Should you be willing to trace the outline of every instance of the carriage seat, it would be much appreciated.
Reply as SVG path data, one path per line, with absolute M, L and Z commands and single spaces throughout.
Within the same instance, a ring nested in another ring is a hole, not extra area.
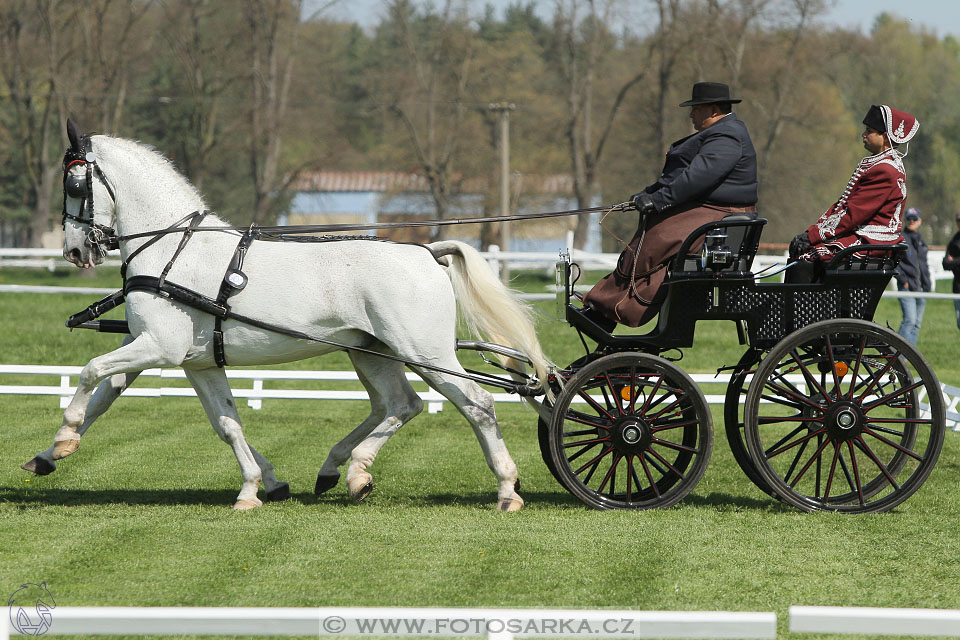
M 565 316 L 569 323 L 600 344 L 619 349 L 637 349 L 656 352 L 688 341 L 692 336 L 685 335 L 692 330 L 692 324 L 676 333 L 670 326 L 671 289 L 684 281 L 719 280 L 753 280 L 751 268 L 758 249 L 762 230 L 767 221 L 752 214 L 733 214 L 720 220 L 702 225 L 689 234 L 672 260 L 663 286 L 666 294 L 656 327 L 649 333 L 642 335 L 614 335 L 602 327 L 581 309 L 568 303 L 572 294 L 572 284 L 565 281 L 561 288 L 566 299 Z M 688 325 L 684 322 L 675 325 Z
M 671 265 L 671 280 L 678 277 L 717 276 L 723 274 L 746 274 L 751 272 L 753 261 L 756 255 L 762 230 L 767 220 L 754 214 L 730 214 L 718 221 L 702 225 L 689 234 L 681 246 Z M 698 250 L 691 250 L 693 246 L 698 246 Z

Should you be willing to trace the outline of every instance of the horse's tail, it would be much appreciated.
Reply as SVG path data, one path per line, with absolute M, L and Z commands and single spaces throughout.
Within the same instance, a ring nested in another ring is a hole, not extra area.
M 532 308 L 518 299 L 493 273 L 481 255 L 472 246 L 456 241 L 441 241 L 427 245 L 440 263 L 446 265 L 462 315 L 471 331 L 489 341 L 514 348 L 528 356 L 541 383 L 547 388 L 547 376 L 552 363 L 547 359 L 537 338 Z M 522 370 L 524 365 L 506 359 L 512 367 Z

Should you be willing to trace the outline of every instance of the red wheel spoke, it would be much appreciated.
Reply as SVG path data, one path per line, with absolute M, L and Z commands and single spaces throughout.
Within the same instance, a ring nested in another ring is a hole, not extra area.
M 602 442 L 606 442 L 610 441 L 610 436 L 604 437 L 599 437 L 591 439 L 578 441 L 574 442 L 564 443 L 562 447 L 566 448 L 591 444 L 596 444 Z
M 923 457 L 908 449 L 884 437 L 869 427 L 865 427 L 862 433 L 866 433 L 886 444 L 897 449 L 903 453 L 910 456 L 919 461 L 923 461 Z
M 586 452 L 596 447 L 599 443 L 587 445 L 580 450 L 571 456 L 567 458 L 568 463 L 572 462 L 578 458 Z
M 923 386 L 923 381 L 918 381 L 906 387 L 904 387 L 890 394 L 881 396 L 871 403 L 862 406 L 863 411 L 867 412 L 882 404 L 885 404 L 893 399 L 901 396 Z
M 813 462 L 819 458 L 823 451 L 830 442 L 830 439 L 824 439 L 824 441 L 818 448 L 802 469 L 797 475 L 789 486 L 794 489 L 803 476 L 813 463 Z
M 869 457 L 883 474 L 896 491 L 900 488 L 895 479 L 891 474 L 886 466 L 882 462 L 869 445 L 863 440 L 862 436 L 858 436 L 856 440 L 859 448 Z
M 823 502 L 826 503 L 829 499 L 830 489 L 831 489 L 836 467 L 837 462 L 839 458 L 840 450 L 839 444 L 834 444 L 834 453 L 828 475 L 827 482 L 823 498 Z
M 579 437 L 587 435 L 598 435 L 596 429 L 586 429 L 588 430 L 571 431 L 567 431 L 563 432 L 563 437 L 566 438 L 575 437 Z M 606 429 L 609 430 L 609 428 Z
M 661 496 L 658 486 L 654 480 L 647 463 L 645 454 L 639 457 L 646 476 L 656 497 L 659 499 Z
M 860 343 L 854 368 L 851 379 L 849 391 L 845 397 L 852 399 L 855 392 L 856 382 L 858 378 L 859 370 L 863 357 L 864 350 L 866 346 L 866 336 L 861 336 Z
M 802 403 L 807 405 L 819 411 L 823 411 L 823 408 L 819 404 L 812 401 L 807 397 L 801 394 L 793 392 L 785 387 L 776 384 L 768 380 L 765 385 L 765 386 L 795 399 Z
M 675 429 L 675 428 L 692 426 L 697 424 L 699 420 L 694 419 L 690 420 L 682 420 L 675 422 L 671 422 L 661 425 L 651 427 L 651 431 L 655 433 L 666 430 Z
M 654 386 L 647 395 L 643 404 L 638 413 L 643 414 L 650 409 L 650 403 L 655 396 L 658 392 L 663 382 L 663 375 L 657 376 L 657 380 Z
M 789 483 L 791 476 L 799 463 L 806 448 L 810 441 L 811 440 L 806 440 L 803 444 L 797 451 L 787 471 L 783 476 L 783 481 Z
M 627 465 L 626 488 L 625 496 L 628 503 L 632 502 L 631 483 L 632 479 L 635 478 L 635 471 L 633 465 L 633 455 L 627 455 Z M 640 488 L 638 483 L 637 488 L 638 490 Z
M 806 427 L 799 426 L 764 451 L 765 455 L 768 460 L 806 441 L 815 436 L 823 433 L 823 430 L 818 430 L 817 432 L 809 433 L 801 439 L 795 441 L 784 447 L 777 449 L 791 438 L 802 432 Z
M 608 447 L 594 458 L 575 471 L 575 475 L 579 475 L 584 470 L 592 465 L 593 468 L 590 473 L 584 481 L 584 485 L 588 483 L 590 478 L 601 460 L 608 454 L 613 451 L 613 447 Z
M 616 417 L 612 415 L 609 411 L 598 403 L 584 390 L 580 390 L 577 394 L 600 414 L 604 415 L 611 421 L 616 420 Z
M 798 402 L 791 402 L 779 395 L 775 395 L 761 394 L 761 400 L 765 400 L 769 402 L 777 404 L 799 411 L 803 410 L 803 406 Z
M 658 444 L 666 447 L 680 451 L 684 451 L 696 454 L 700 454 L 700 449 L 667 441 L 656 438 L 652 438 L 651 442 L 654 444 Z
M 805 363 L 801 362 L 795 349 L 791 349 L 790 355 L 799 368 L 804 377 L 818 392 L 821 395 L 829 402 L 831 401 L 827 393 L 809 370 Z
M 873 373 L 872 378 L 867 386 L 857 400 L 857 403 L 862 405 L 864 399 L 883 376 L 890 368 L 895 360 L 900 356 L 899 350 L 892 358 L 888 358 L 884 365 L 879 372 Z
M 610 493 L 613 494 L 615 490 L 615 481 L 616 469 L 623 456 L 617 455 L 615 454 L 613 461 L 610 468 L 607 472 L 605 476 L 597 490 L 597 493 L 602 493 L 609 482 L 612 480 Z
M 600 428 L 609 431 L 611 427 L 608 423 L 598 422 L 599 418 L 587 415 L 570 410 L 567 414 L 567 419 L 574 422 L 597 428 Z
M 605 372 L 603 376 L 604 381 L 605 379 L 607 390 L 608 388 L 614 400 L 613 404 L 614 404 L 620 416 L 624 415 L 624 410 L 622 404 L 622 396 L 614 387 L 613 383 L 610 378 L 609 372 Z
M 847 443 L 848 450 L 851 458 L 851 462 L 854 473 L 854 477 L 856 484 L 856 488 L 860 505 L 863 506 L 865 503 L 857 460 L 855 454 L 852 441 L 848 440 Z
M 684 479 L 684 475 L 678 470 L 668 461 L 659 454 L 659 453 L 652 449 L 647 449 L 648 453 L 653 456 L 665 466 L 680 479 Z
M 807 417 L 800 415 L 795 416 L 758 416 L 758 424 L 774 424 L 784 422 L 805 422 L 823 423 L 823 417 Z

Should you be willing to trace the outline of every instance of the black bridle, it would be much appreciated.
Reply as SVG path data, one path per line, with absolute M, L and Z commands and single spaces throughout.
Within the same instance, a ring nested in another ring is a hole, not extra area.
M 94 174 L 105 187 L 111 199 L 116 204 L 115 194 L 109 182 L 96 162 L 92 149 L 92 144 L 89 136 L 83 136 L 79 141 L 67 149 L 62 162 L 63 176 L 63 197 L 62 224 L 64 228 L 68 219 L 88 226 L 87 240 L 93 250 L 102 258 L 110 250 L 119 248 L 116 231 L 111 227 L 97 223 L 94 219 L 94 205 L 93 180 Z M 69 212 L 67 206 L 68 197 L 82 200 L 77 215 Z M 71 169 L 79 164 L 85 167 L 85 173 L 83 177 L 71 173 Z

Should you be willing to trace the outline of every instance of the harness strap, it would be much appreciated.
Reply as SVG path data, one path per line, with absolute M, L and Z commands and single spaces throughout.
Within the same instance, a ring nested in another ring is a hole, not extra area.
M 229 311 L 228 299 L 244 288 L 246 284 L 246 277 L 242 270 L 243 262 L 247 251 L 254 240 L 260 235 L 255 225 L 253 223 L 240 239 L 224 276 L 215 302 Z M 222 329 L 223 318 L 216 316 L 213 335 L 214 357 L 218 367 L 222 368 L 228 365 L 225 357 L 224 340 Z
M 125 282 L 127 267 L 135 257 L 164 238 L 166 234 L 174 232 L 184 232 L 185 237 L 181 241 L 180 246 L 165 268 L 164 273 L 164 280 L 173 262 L 199 223 L 211 211 L 206 210 L 191 212 L 165 229 L 158 232 L 150 232 L 151 238 L 131 253 L 121 265 L 121 277 Z M 127 237 L 115 237 L 117 243 Z M 189 225 L 185 227 L 178 226 L 189 221 Z

